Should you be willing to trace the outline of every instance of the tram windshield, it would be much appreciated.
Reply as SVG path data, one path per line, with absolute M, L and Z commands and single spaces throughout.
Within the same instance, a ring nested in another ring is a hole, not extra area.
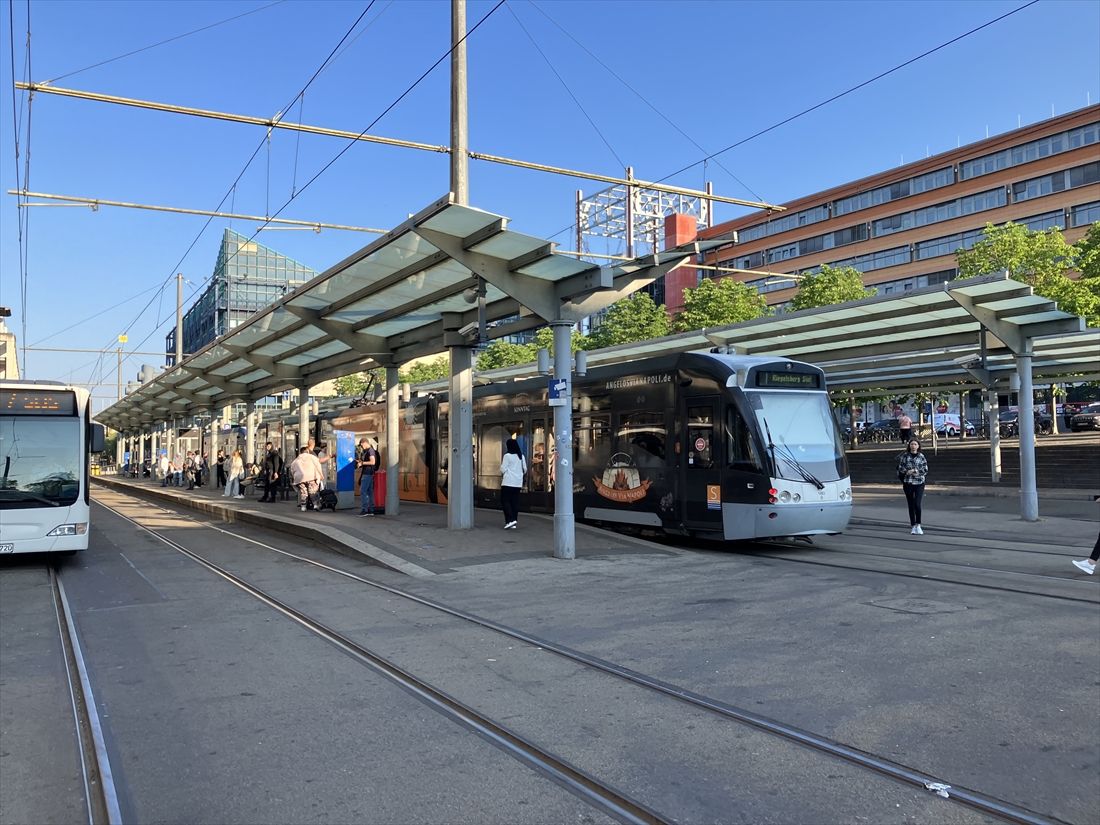
M 80 445 L 80 419 L 75 417 L 58 418 L 19 416 L 0 416 L 0 509 L 35 507 L 70 506 L 79 498 L 82 461 Z
M 775 471 L 779 477 L 796 481 L 834 481 L 847 476 L 847 467 L 838 431 L 826 393 L 790 391 L 748 391 L 746 395 L 755 414 L 766 444 L 770 441 L 775 448 L 768 453 L 774 453 Z

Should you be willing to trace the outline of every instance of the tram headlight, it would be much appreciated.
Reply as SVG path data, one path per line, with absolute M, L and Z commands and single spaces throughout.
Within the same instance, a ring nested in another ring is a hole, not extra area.
M 56 527 L 47 534 L 47 537 L 55 537 L 84 535 L 87 531 L 87 522 L 79 523 L 63 524 Z
M 794 493 L 792 496 L 792 500 L 795 504 L 796 503 L 800 502 L 802 497 L 799 493 Z
M 792 496 L 790 492 L 785 490 L 779 493 L 778 498 L 780 502 L 785 503 L 792 501 Z

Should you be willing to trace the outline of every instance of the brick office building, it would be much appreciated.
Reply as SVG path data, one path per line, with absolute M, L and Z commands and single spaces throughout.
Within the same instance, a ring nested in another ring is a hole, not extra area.
M 1100 108 L 1098 104 L 783 204 L 788 210 L 778 213 L 757 212 L 699 232 L 702 239 L 738 231 L 739 242 L 706 255 L 704 262 L 738 269 L 787 274 L 813 272 L 822 265 L 852 266 L 863 272 L 865 285 L 878 287 L 878 294 L 895 294 L 952 279 L 957 273 L 955 251 L 972 246 L 980 237 L 985 224 L 1012 221 L 1039 230 L 1059 225 L 1070 243 L 1082 237 L 1090 224 L 1100 220 Z M 738 278 L 765 293 L 769 304 L 780 306 L 791 299 L 797 288 L 795 282 L 740 273 L 727 275 L 703 269 L 703 276 Z M 665 296 L 670 312 L 682 305 L 682 288 Z

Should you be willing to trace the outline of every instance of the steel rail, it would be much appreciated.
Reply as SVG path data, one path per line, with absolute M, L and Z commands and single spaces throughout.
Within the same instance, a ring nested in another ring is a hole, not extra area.
M 518 760 L 560 784 L 576 796 L 620 821 L 632 825 L 671 825 L 675 821 L 658 813 L 568 763 L 564 760 L 475 710 L 355 641 L 249 583 L 224 568 L 100 501 L 99 505 L 199 564 L 329 643 L 355 660 L 395 683 L 445 716 L 469 729 Z
M 1020 825 L 1063 825 L 1061 820 L 1045 816 L 997 798 L 953 784 L 925 772 L 712 698 L 485 618 L 403 590 L 273 546 L 188 516 L 183 517 L 197 524 L 325 570 L 491 630 L 624 680 L 632 684 L 650 689 L 700 708 L 778 736 L 905 783 L 927 790 L 949 786 L 949 798 L 983 812 Z
M 946 579 L 918 574 L 830 562 L 825 560 L 802 558 L 753 552 L 752 557 L 808 564 L 916 579 L 922 581 L 976 588 L 1043 598 L 1096 605 L 1097 600 L 1072 596 L 1041 593 L 1026 589 Z M 1008 573 L 1012 571 L 1003 571 L 990 568 L 964 568 L 979 571 Z M 794 550 L 806 550 L 806 545 L 779 545 Z M 881 556 L 897 561 L 922 561 L 888 556 Z M 1060 580 L 1074 581 L 1067 577 L 1044 577 Z M 827 551 L 821 548 L 816 548 L 821 552 L 839 553 L 844 551 Z M 852 553 L 855 555 L 874 555 L 872 554 Z M 1020 575 L 1039 575 L 1037 574 L 1016 574 Z M 946 565 L 951 563 L 939 563 Z
M 121 825 L 122 821 L 113 775 L 95 700 L 64 587 L 56 570 L 50 566 L 49 577 L 53 600 L 64 656 L 64 661 L 76 731 L 89 825 Z

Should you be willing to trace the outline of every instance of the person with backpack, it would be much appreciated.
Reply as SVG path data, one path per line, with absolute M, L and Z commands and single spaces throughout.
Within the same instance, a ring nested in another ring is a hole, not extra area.
M 263 474 L 265 482 L 264 495 L 258 500 L 262 502 L 276 502 L 276 486 L 283 473 L 283 460 L 279 453 L 275 450 L 272 442 L 267 442 L 265 446 L 266 451 L 263 462 Z
M 196 478 L 198 471 L 198 461 L 193 451 L 187 451 L 184 467 L 184 476 L 187 481 L 189 491 L 195 489 Z
M 501 501 L 505 522 L 504 529 L 517 529 L 519 493 L 523 483 L 523 477 L 527 470 L 527 464 L 516 439 L 510 437 L 506 443 L 506 451 L 500 466 L 500 471 L 502 476 L 501 489 Z

